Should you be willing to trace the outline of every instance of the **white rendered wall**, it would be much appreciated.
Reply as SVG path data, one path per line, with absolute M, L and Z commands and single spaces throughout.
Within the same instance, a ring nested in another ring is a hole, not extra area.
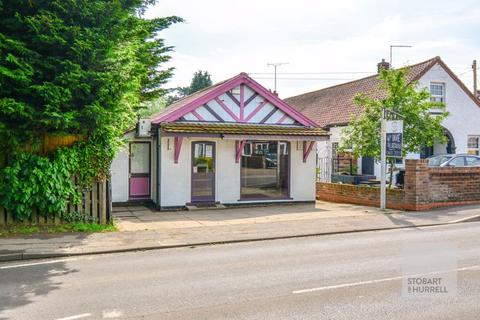
M 435 65 L 419 80 L 419 87 L 429 88 L 430 82 L 436 82 L 445 83 L 445 97 L 446 107 L 450 114 L 443 122 L 443 126 L 451 132 L 455 143 L 456 153 L 467 153 L 467 135 L 480 135 L 480 108 L 473 101 L 448 74 L 440 65 Z
M 177 206 L 182 206 L 191 201 L 191 185 L 190 181 L 191 175 L 191 140 L 186 138 L 183 139 L 181 150 L 179 156 L 178 163 L 174 163 L 174 139 L 170 137 L 161 137 L 161 158 L 160 179 L 161 187 L 160 204 L 162 207 Z
M 339 143 L 341 139 L 342 134 L 342 130 L 346 127 L 344 126 L 341 126 L 337 127 L 330 127 L 329 132 L 330 136 L 325 140 L 317 141 L 316 145 L 316 149 L 317 157 L 321 159 L 322 158 L 331 158 L 332 156 L 332 143 Z
M 235 163 L 235 141 L 209 138 L 184 138 L 178 162 L 174 164 L 174 151 L 173 138 L 164 136 L 161 140 L 161 207 L 183 206 L 191 201 L 191 144 L 195 141 L 212 141 L 216 143 L 216 179 L 215 183 L 216 197 L 215 201 L 226 204 L 235 204 L 251 202 L 267 202 L 266 200 L 252 201 L 240 201 L 240 163 Z M 290 195 L 293 201 L 315 201 L 315 150 L 312 150 L 307 162 L 303 164 L 303 150 L 296 147 L 296 141 L 291 141 L 290 188 Z M 286 200 L 271 200 L 273 202 Z
M 125 144 L 117 153 L 112 162 L 110 170 L 111 174 L 112 202 L 127 202 L 129 199 L 129 142 L 150 142 L 151 151 L 150 152 L 151 159 L 150 174 L 150 190 L 151 198 L 155 201 L 156 181 L 156 161 L 155 146 L 152 138 L 136 138 L 134 131 L 128 133 L 124 136 Z
M 217 140 L 217 156 L 216 179 L 216 187 L 217 201 L 224 203 L 237 203 L 240 198 L 240 163 L 235 162 L 235 140 Z
M 112 198 L 112 202 L 124 202 L 128 201 L 128 169 L 129 163 L 128 150 L 128 146 L 125 146 L 122 150 L 118 152 L 113 161 L 111 165 L 111 182 Z
M 303 161 L 303 148 L 296 148 L 297 142 L 293 141 L 291 142 L 290 167 L 290 196 L 295 201 L 315 201 L 316 166 L 315 150 L 312 150 L 305 164 Z M 304 145 L 300 141 L 299 144 Z

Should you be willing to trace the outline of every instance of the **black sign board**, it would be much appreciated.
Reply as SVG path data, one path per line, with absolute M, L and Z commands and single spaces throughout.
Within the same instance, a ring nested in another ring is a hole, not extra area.
M 386 155 L 387 157 L 391 157 L 402 158 L 402 152 L 403 134 L 401 133 L 387 133 L 386 136 Z

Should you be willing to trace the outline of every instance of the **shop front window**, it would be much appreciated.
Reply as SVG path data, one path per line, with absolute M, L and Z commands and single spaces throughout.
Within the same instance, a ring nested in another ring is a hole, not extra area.
M 245 148 L 242 156 L 241 167 L 241 199 L 253 199 L 286 198 L 289 196 L 289 143 L 282 141 L 249 141 L 247 144 L 252 147 Z

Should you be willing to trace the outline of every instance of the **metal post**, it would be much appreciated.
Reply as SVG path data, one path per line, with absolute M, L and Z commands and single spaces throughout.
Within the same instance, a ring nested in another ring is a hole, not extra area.
M 277 66 L 275 63 L 274 68 L 274 92 L 278 91 L 277 90 Z
M 380 209 L 385 211 L 386 207 L 386 122 L 385 109 L 382 109 L 381 118 L 381 172 L 380 201 Z
M 472 68 L 473 70 L 473 93 L 476 98 L 478 96 L 477 89 L 477 61 L 475 60 L 473 60 Z
M 279 62 L 275 63 L 267 63 L 267 66 L 273 66 L 274 68 L 274 92 L 278 91 L 277 90 L 277 67 L 285 64 L 289 64 L 286 62 Z
M 389 61 L 389 68 L 393 69 L 392 60 L 392 51 L 393 47 L 394 46 L 390 45 L 390 50 L 389 54 L 390 52 Z
M 393 69 L 393 48 L 410 48 L 413 46 L 407 45 L 390 45 L 390 68 Z

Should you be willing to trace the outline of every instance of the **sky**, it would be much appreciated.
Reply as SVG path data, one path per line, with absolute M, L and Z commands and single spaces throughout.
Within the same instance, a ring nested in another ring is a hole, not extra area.
M 165 67 L 175 67 L 174 75 L 166 87 L 188 86 L 195 70 L 207 70 L 211 75 L 214 83 L 224 80 L 241 72 L 246 72 L 264 87 L 274 90 L 273 69 L 268 63 L 287 63 L 278 67 L 277 92 L 284 98 L 327 87 L 371 75 L 376 73 L 376 65 L 383 57 L 388 62 L 390 45 L 410 45 L 412 48 L 393 48 L 393 66 L 398 67 L 423 61 L 439 55 L 469 88 L 473 87 L 471 64 L 474 58 L 480 62 L 480 7 L 477 0 L 398 1 L 350 0 L 325 1 L 321 0 L 222 0 L 159 0 L 156 5 L 149 8 L 144 15 L 148 18 L 176 15 L 185 19 L 184 23 L 174 25 L 160 33 L 167 45 L 174 47 L 171 60 Z

